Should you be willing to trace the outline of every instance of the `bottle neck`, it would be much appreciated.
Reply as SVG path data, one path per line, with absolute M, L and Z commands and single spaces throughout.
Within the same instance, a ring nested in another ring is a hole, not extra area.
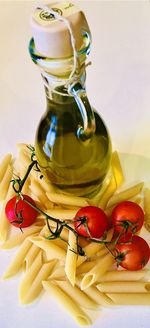
M 35 64 L 40 68 L 44 84 L 47 99 L 52 100 L 57 99 L 57 101 L 63 101 L 74 96 L 68 94 L 67 88 L 68 84 L 68 80 L 70 76 L 74 69 L 74 56 L 62 58 L 49 58 L 44 56 L 37 51 L 35 45 L 33 37 L 29 44 L 29 52 L 32 59 Z M 91 39 L 91 35 L 87 32 L 83 32 L 83 43 L 78 53 L 78 58 L 77 62 L 78 64 L 76 68 L 75 74 L 73 74 L 73 81 L 69 82 L 80 82 L 81 86 L 85 88 L 85 63 L 88 55 L 90 51 Z
M 85 91 L 85 84 L 86 76 L 85 65 L 80 72 L 80 74 L 78 73 L 74 78 L 74 79 L 69 82 L 67 78 L 60 78 L 56 76 L 52 76 L 52 75 L 44 71 L 43 70 L 41 74 L 44 84 L 45 91 L 47 102 L 47 103 L 51 102 L 60 103 L 66 103 L 73 102 L 74 100 L 74 96 L 69 91 L 74 84 L 79 83 Z
M 68 102 L 75 102 L 80 112 L 81 116 L 81 122 L 78 127 L 77 134 L 78 138 L 83 141 L 87 141 L 87 142 L 91 139 L 95 132 L 96 127 L 94 114 L 91 106 L 89 102 L 86 94 L 85 85 L 85 79 L 86 75 L 85 70 L 85 63 L 87 56 L 89 53 L 91 41 L 89 33 L 84 33 L 83 40 L 83 45 L 78 52 L 78 56 L 77 61 L 75 66 L 74 57 L 60 58 L 48 58 L 43 56 L 36 51 L 34 41 L 32 38 L 29 45 L 29 51 L 32 59 L 34 63 L 38 65 L 41 70 L 45 88 L 48 103 L 53 102 L 61 104 Z M 60 106 L 56 106 L 59 108 Z

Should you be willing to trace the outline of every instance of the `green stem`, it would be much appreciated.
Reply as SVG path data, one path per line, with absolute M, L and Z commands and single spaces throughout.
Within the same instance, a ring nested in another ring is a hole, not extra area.
M 27 203 L 33 208 L 36 210 L 41 214 L 45 216 L 45 218 L 59 224 L 64 226 L 69 230 L 73 232 L 74 232 L 75 235 L 78 235 L 76 231 L 64 221 L 62 221 L 53 217 L 52 217 L 47 214 L 42 210 L 40 208 L 33 204 L 29 201 L 22 195 L 21 194 L 22 199 Z
M 22 180 L 21 181 L 20 189 L 19 190 L 20 195 L 22 190 L 22 189 L 30 173 L 32 169 L 37 163 L 37 161 L 36 160 L 32 161 L 32 162 L 29 166 Z
M 97 239 L 84 236 L 81 235 L 76 232 L 75 229 L 74 229 L 64 221 L 62 221 L 51 216 L 50 216 L 47 214 L 42 210 L 40 208 L 33 204 L 29 201 L 22 195 L 22 199 L 27 203 L 33 208 L 36 210 L 46 218 L 44 219 L 47 219 L 59 224 L 64 227 L 65 227 L 69 230 L 73 232 L 76 235 L 74 236 L 78 236 L 82 237 L 88 241 L 97 243 L 102 244 L 110 244 L 110 242 L 108 241 L 103 240 L 99 240 Z M 73 224 L 73 221 L 72 222 Z
M 110 254 L 114 257 L 115 260 L 116 257 L 111 249 L 106 245 L 105 245 Z M 112 244 L 114 243 L 109 243 Z M 114 249 L 113 248 L 113 250 L 114 250 Z

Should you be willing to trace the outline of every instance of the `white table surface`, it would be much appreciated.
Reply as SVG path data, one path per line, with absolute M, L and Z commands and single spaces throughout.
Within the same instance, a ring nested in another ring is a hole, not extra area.
M 93 42 L 91 55 L 92 65 L 87 70 L 87 87 L 89 99 L 95 108 L 99 111 L 106 122 L 111 135 L 114 149 L 132 154 L 138 154 L 150 158 L 150 1 L 94 1 L 76 1 L 85 12 L 92 32 Z M 29 21 L 30 16 L 35 6 L 42 2 L 34 1 L 0 1 L 0 122 L 0 158 L 7 152 L 16 152 L 15 144 L 19 142 L 34 142 L 34 137 L 37 125 L 42 114 L 45 110 L 45 97 L 40 74 L 37 68 L 32 62 L 28 53 L 28 43 L 31 36 Z M 3 282 L 0 288 L 0 327 L 7 328 L 32 327 L 41 328 L 56 327 L 55 316 L 59 317 L 57 327 L 73 328 L 78 326 L 62 310 L 59 315 L 57 307 L 49 305 L 49 314 L 46 298 L 37 302 L 29 307 L 19 308 L 17 298 L 16 287 L 18 283 L 17 277 L 7 283 L 6 290 Z M 117 326 L 137 328 L 148 328 L 150 321 L 150 312 L 149 307 L 129 307 L 123 310 L 118 308 L 110 314 L 109 309 L 102 310 L 101 319 L 92 327 L 113 328 Z M 11 255 L 3 254 L 1 263 L 9 261 Z

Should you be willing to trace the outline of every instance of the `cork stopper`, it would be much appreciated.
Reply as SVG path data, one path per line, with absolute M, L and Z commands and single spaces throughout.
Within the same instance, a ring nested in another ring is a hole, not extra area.
M 67 1 L 45 5 L 52 10 L 62 16 L 62 20 L 58 20 L 56 17 L 43 7 L 38 7 L 36 8 L 31 20 L 31 28 L 36 50 L 43 56 L 51 58 L 63 58 L 72 56 L 73 52 L 70 33 L 64 21 L 63 22 L 63 17 L 69 21 L 72 31 L 73 36 L 75 40 L 75 46 L 77 51 L 80 50 L 83 44 L 83 35 L 85 32 L 90 33 L 87 21 L 83 12 L 79 9 L 73 4 Z

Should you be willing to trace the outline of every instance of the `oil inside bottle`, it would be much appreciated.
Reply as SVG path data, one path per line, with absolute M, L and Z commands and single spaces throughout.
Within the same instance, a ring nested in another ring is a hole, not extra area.
M 94 111 L 96 125 L 96 129 L 94 135 L 83 142 L 77 135 L 77 129 L 82 123 L 82 118 L 78 107 L 73 97 L 66 95 L 60 95 L 56 93 L 53 93 L 53 97 L 47 100 L 47 111 L 41 120 L 36 136 L 35 145 L 37 158 L 39 163 L 44 170 L 44 174 L 59 190 L 81 196 L 89 196 L 95 194 L 100 188 L 109 170 L 111 158 L 111 143 L 109 134 L 104 123 L 98 114 Z

